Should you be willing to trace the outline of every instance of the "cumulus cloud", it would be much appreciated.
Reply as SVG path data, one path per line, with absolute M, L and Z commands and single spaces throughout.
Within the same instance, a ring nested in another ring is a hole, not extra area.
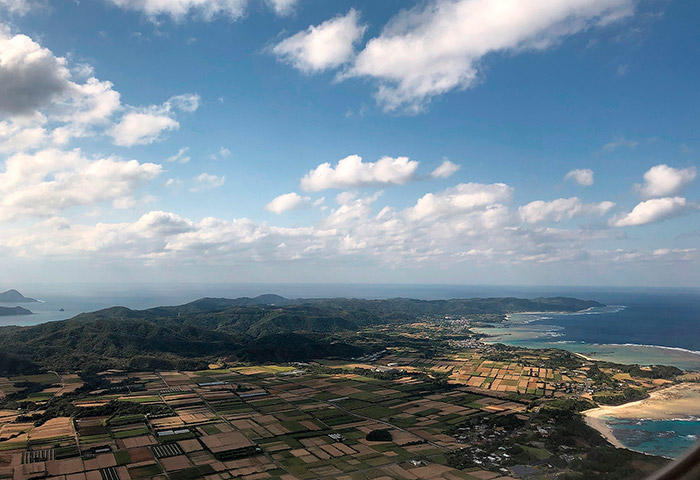
M 302 196 L 295 192 L 290 192 L 292 193 L 283 194 L 276 197 L 264 207 L 269 211 L 278 214 L 297 209 L 309 206 L 310 202 L 310 198 L 308 197 Z
M 431 177 L 436 178 L 447 178 L 451 176 L 459 170 L 462 167 L 446 159 L 440 165 L 431 172 Z
M 566 198 L 562 198 L 547 202 L 538 200 L 531 202 L 526 205 L 519 207 L 518 213 L 522 221 L 529 223 L 538 223 L 547 221 L 552 222 L 558 222 L 570 219 L 577 216 L 594 215 L 602 216 L 615 206 L 615 203 L 606 201 L 595 204 L 585 204 L 577 197 Z
M 571 180 L 582 186 L 590 186 L 594 184 L 594 172 L 590 169 L 575 169 L 570 171 L 565 175 L 564 180 Z
M 101 81 L 91 76 L 84 84 L 75 84 L 75 94 L 56 106 L 57 113 L 56 119 L 69 123 L 75 127 L 82 128 L 94 124 L 105 124 L 115 112 L 121 109 L 120 94 L 113 89 L 113 84 L 108 81 Z
M 73 139 L 106 133 L 112 136 L 117 144 L 126 146 L 150 143 L 160 138 L 163 132 L 180 127 L 174 116 L 178 112 L 192 112 L 198 108 L 199 96 L 192 94 L 173 96 L 163 104 L 137 108 L 122 105 L 119 92 L 115 91 L 111 82 L 99 80 L 93 76 L 93 69 L 88 65 L 80 64 L 71 69 L 65 58 L 57 56 L 25 35 L 11 33 L 7 27 L 0 25 L 0 118 L 6 117 L 0 124 L 0 151 L 10 153 L 19 151 L 65 145 Z
M 415 215 L 427 203 L 419 201 L 414 207 L 398 210 L 388 206 L 374 208 L 382 192 L 367 196 L 344 197 L 341 204 L 316 226 L 287 228 L 275 226 L 243 218 L 230 221 L 213 218 L 192 221 L 168 212 L 151 212 L 132 223 L 85 225 L 72 224 L 60 230 L 54 227 L 38 229 L 36 234 L 26 235 L 5 230 L 0 231 L 0 247 L 12 248 L 14 253 L 33 256 L 49 251 L 53 255 L 88 255 L 93 251 L 98 259 L 137 259 L 151 263 L 171 259 L 180 265 L 189 261 L 219 264 L 249 262 L 264 264 L 295 261 L 336 262 L 343 257 L 389 265 L 415 266 L 427 261 L 432 265 L 452 265 L 462 261 L 516 262 L 566 262 L 588 257 L 590 253 L 580 248 L 580 241 L 612 238 L 613 230 L 568 230 L 518 227 L 503 202 L 510 198 L 510 187 L 500 184 L 486 185 L 466 185 L 433 194 L 436 200 L 424 215 Z
M 75 86 L 70 80 L 70 73 L 64 58 L 54 56 L 50 50 L 42 47 L 26 35 L 12 35 L 7 27 L 0 25 L 0 115 L 26 115 L 34 113 L 39 109 L 48 105 L 58 98 L 71 92 Z
M 510 200 L 513 191 L 512 187 L 502 183 L 490 184 L 466 183 L 450 188 L 438 193 L 429 193 L 420 198 L 415 205 L 407 213 L 410 218 L 416 220 L 427 218 L 433 219 L 442 216 L 465 212 L 490 205 L 495 206 Z
M 238 19 L 244 14 L 247 0 L 108 0 L 113 4 L 123 9 L 139 12 L 154 20 L 163 15 L 179 21 L 190 15 L 206 21 L 210 21 L 221 16 L 234 20 Z
M 359 188 L 373 185 L 403 185 L 414 178 L 419 162 L 410 160 L 406 157 L 383 157 L 376 162 L 363 162 L 359 155 L 351 155 L 339 161 L 335 167 L 327 162 L 320 165 L 306 174 L 301 180 L 301 188 L 305 191 L 319 191 L 329 189 Z
M 679 193 L 690 183 L 695 179 L 697 172 L 696 166 L 683 169 L 677 169 L 664 164 L 660 164 L 649 169 L 644 175 L 644 183 L 637 186 L 642 196 L 646 198 L 663 197 L 671 196 Z
M 633 210 L 620 218 L 612 220 L 611 224 L 618 227 L 631 226 L 639 226 L 658 222 L 678 216 L 685 212 L 690 208 L 695 206 L 686 201 L 684 197 L 666 197 L 662 198 L 656 198 L 644 201 L 635 206 Z
M 141 144 L 149 144 L 155 142 L 163 132 L 179 129 L 179 123 L 168 115 L 149 113 L 132 112 L 123 116 L 120 122 L 111 129 L 110 133 L 115 144 L 128 147 Z
M 370 40 L 358 55 L 347 75 L 374 79 L 380 84 L 376 96 L 380 104 L 388 111 L 403 109 L 414 112 L 420 111 L 431 98 L 457 88 L 467 88 L 475 84 L 480 76 L 479 66 L 485 56 L 492 53 L 543 50 L 561 41 L 564 37 L 632 15 L 634 7 L 634 0 L 553 0 L 545 2 L 538 0 L 434 0 L 426 4 L 400 13 L 390 21 L 379 36 Z
M 359 13 L 352 8 L 347 14 L 326 21 L 316 26 L 311 26 L 307 29 L 283 40 L 272 48 L 272 52 L 282 60 L 300 70 L 309 73 L 319 72 L 331 68 L 335 68 L 351 60 L 354 55 L 354 45 L 361 39 L 367 27 L 359 24 Z
M 5 161 L 5 170 L 0 173 L 0 220 L 8 220 L 31 217 L 45 217 L 55 215 L 72 207 L 92 205 L 104 201 L 112 201 L 116 207 L 133 204 L 133 196 L 137 188 L 151 180 L 161 173 L 161 167 L 155 164 L 115 158 L 105 158 L 91 159 L 84 156 L 79 149 L 66 152 L 52 149 L 40 151 L 34 154 L 16 154 Z
M 12 153 L 37 148 L 48 141 L 48 133 L 44 126 L 45 118 L 38 116 L 26 121 L 22 118 L 14 119 L 0 122 L 0 153 Z
M 220 187 L 224 185 L 225 181 L 225 176 L 218 176 L 204 172 L 197 176 L 193 180 L 193 184 L 190 190 L 193 192 L 197 192 L 215 189 Z
M 30 138 L 34 140 L 31 147 L 37 147 L 50 141 L 56 144 L 64 144 L 72 138 L 90 135 L 92 126 L 104 125 L 120 107 L 120 97 L 118 92 L 114 91 L 110 82 L 101 81 L 91 76 L 82 83 L 75 83 L 65 58 L 57 56 L 25 35 L 19 34 L 13 35 L 5 26 L 0 26 L 0 116 L 6 116 L 4 132 L 0 131 L 0 144 L 4 140 L 10 143 L 3 149 L 9 151 L 13 150 L 12 144 L 19 145 L 26 144 Z M 7 122 L 13 123 L 11 135 L 7 134 Z M 46 128 L 49 122 L 53 122 L 50 133 Z
M 467 261 L 473 266 L 486 265 L 490 268 L 505 265 L 510 268 L 527 263 L 548 264 L 555 263 L 598 262 L 602 265 L 613 263 L 698 261 L 698 251 L 657 248 L 649 251 L 597 250 L 590 248 L 592 242 L 622 238 L 623 233 L 616 229 L 563 229 L 544 226 L 521 226 L 506 204 L 511 200 L 512 188 L 503 184 L 465 184 L 421 198 L 414 206 L 402 210 L 378 204 L 382 192 L 362 196 L 342 195 L 342 203 L 316 225 L 286 228 L 244 218 L 225 220 L 210 217 L 194 221 L 169 212 L 157 211 L 149 212 L 133 222 L 84 225 L 55 217 L 42 222 L 29 232 L 15 227 L 0 229 L 0 248 L 16 257 L 36 258 L 45 255 L 92 259 L 101 262 L 113 261 L 157 265 L 161 262 L 177 265 L 197 264 L 274 266 L 281 262 L 309 262 L 319 265 L 336 265 L 345 257 L 356 263 L 365 262 L 369 265 L 408 268 L 424 265 L 450 267 Z
M 121 120 L 108 131 L 116 145 L 130 147 L 136 145 L 150 144 L 160 139 L 165 132 L 179 129 L 179 123 L 175 118 L 176 111 L 193 112 L 199 107 L 199 96 L 191 94 L 189 95 L 181 95 L 173 97 L 161 105 L 155 105 L 147 107 L 134 109 L 122 116 Z

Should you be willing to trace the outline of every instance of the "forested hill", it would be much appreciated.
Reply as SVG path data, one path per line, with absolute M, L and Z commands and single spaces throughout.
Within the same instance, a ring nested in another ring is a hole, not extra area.
M 561 297 L 532 299 L 500 298 L 425 301 L 401 298 L 386 300 L 330 299 L 287 299 L 274 295 L 265 295 L 260 297 L 235 299 L 205 298 L 183 305 L 139 310 L 117 307 L 81 314 L 71 319 L 28 327 L 0 327 L 0 375 L 23 373 L 42 369 L 73 370 L 86 366 L 98 368 L 195 368 L 214 360 L 227 357 L 258 361 L 286 361 L 335 356 L 345 357 L 361 355 L 362 349 L 339 341 L 335 334 L 358 331 L 363 326 L 412 321 L 425 315 L 501 314 L 523 311 L 576 311 L 602 305 L 596 302 Z
M 347 299 L 343 298 L 311 300 L 314 304 L 340 308 L 361 308 L 378 313 L 386 314 L 391 313 L 403 313 L 419 315 L 457 315 L 480 314 L 502 314 L 522 312 L 574 312 L 605 305 L 598 302 L 566 297 L 542 297 L 531 299 L 524 299 L 512 297 L 495 297 L 491 298 L 481 298 L 438 300 L 421 300 L 406 298 L 397 298 L 382 300 Z M 309 302 L 309 300 L 299 300 L 293 302 Z
M 401 298 L 370 300 L 351 298 L 314 298 L 288 299 L 272 293 L 255 297 L 243 297 L 235 299 L 217 298 L 203 298 L 177 307 L 159 307 L 149 310 L 160 314 L 181 314 L 220 310 L 232 307 L 265 305 L 270 306 L 312 305 L 319 307 L 353 311 L 362 310 L 378 314 L 443 315 L 491 314 L 502 314 L 522 312 L 574 312 L 605 305 L 598 302 L 567 297 L 540 297 L 532 299 L 524 299 L 512 297 L 502 297 L 436 300 L 424 300 Z

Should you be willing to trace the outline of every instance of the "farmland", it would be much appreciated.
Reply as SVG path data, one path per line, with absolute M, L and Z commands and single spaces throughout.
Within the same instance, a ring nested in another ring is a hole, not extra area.
M 512 478 L 507 455 L 482 466 L 471 457 L 467 466 L 461 453 L 467 445 L 486 447 L 494 435 L 510 445 L 508 430 L 487 427 L 506 420 L 529 426 L 538 436 L 532 400 L 548 401 L 568 377 L 556 370 L 488 360 L 475 350 L 429 360 L 404 352 L 400 355 L 390 353 L 377 361 L 325 361 L 279 365 L 213 365 L 206 371 L 129 372 L 117 370 L 98 372 L 99 388 L 91 389 L 75 376 L 62 377 L 55 374 L 0 379 L 4 392 L 21 392 L 23 385 L 33 387 L 28 397 L 36 409 L 29 415 L 10 410 L 0 411 L 0 478 L 17 480 L 39 478 L 58 480 L 167 479 L 285 479 L 338 478 L 350 480 L 367 478 L 506 479 Z M 536 441 L 523 444 L 532 459 L 544 461 L 556 455 Z M 377 429 L 389 431 L 391 441 L 369 441 L 366 436 Z M 47 418 L 44 414 L 52 408 L 72 415 Z

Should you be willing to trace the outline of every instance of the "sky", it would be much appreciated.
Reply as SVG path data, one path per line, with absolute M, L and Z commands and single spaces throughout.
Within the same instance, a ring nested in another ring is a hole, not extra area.
M 35 283 L 306 283 L 373 283 L 542 285 L 700 286 L 700 183 L 698 179 L 700 99 L 700 3 L 690 0 L 381 0 L 0 0 L 0 244 L 2 288 Z

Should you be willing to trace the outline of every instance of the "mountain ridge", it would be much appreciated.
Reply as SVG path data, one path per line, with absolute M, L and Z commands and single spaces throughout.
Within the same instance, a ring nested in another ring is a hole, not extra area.
M 602 305 L 598 302 L 562 297 L 531 299 L 504 297 L 428 301 L 409 299 L 370 300 L 337 298 L 333 299 L 288 299 L 274 295 L 264 295 L 259 297 L 231 299 L 206 297 L 178 306 L 166 306 L 140 310 L 117 306 L 78 315 L 70 319 L 50 322 L 28 327 L 0 327 L 0 352 L 4 353 L 7 364 L 20 368 L 38 368 L 72 371 L 90 365 L 104 369 L 111 368 L 139 369 L 158 368 L 193 369 L 223 358 L 276 362 L 301 361 L 320 358 L 359 356 L 365 353 L 362 347 L 349 343 L 355 334 L 365 327 L 415 322 L 425 317 L 478 314 L 496 315 L 503 319 L 506 313 L 521 311 L 576 311 Z M 0 374 L 11 374 L 5 365 L 0 361 Z

